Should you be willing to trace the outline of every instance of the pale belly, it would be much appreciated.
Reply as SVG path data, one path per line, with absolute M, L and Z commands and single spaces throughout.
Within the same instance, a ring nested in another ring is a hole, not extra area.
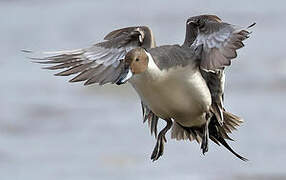
M 130 81 L 133 86 L 143 101 L 155 114 L 164 119 L 171 118 L 180 123 L 181 125 L 190 127 L 191 126 L 199 126 L 205 123 L 205 113 L 208 112 L 209 108 L 211 104 L 211 96 L 206 84 L 199 71 L 195 70 L 190 70 L 187 68 L 179 68 L 176 70 L 163 72 L 157 76 L 152 78 L 147 74 L 139 75 L 135 75 Z

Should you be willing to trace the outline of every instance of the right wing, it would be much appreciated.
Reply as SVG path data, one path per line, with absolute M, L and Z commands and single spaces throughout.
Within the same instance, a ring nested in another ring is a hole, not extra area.
M 143 123 L 145 123 L 148 119 L 148 125 L 150 129 L 151 133 L 152 136 L 153 134 L 153 132 L 156 139 L 157 137 L 157 126 L 159 118 L 156 114 L 152 112 L 152 109 L 151 111 L 147 105 L 145 105 L 141 100 L 141 104 L 143 116 Z
M 54 75 L 59 76 L 67 76 L 77 74 L 77 75 L 69 81 L 72 82 L 85 81 L 84 85 L 87 85 L 95 83 L 99 83 L 100 85 L 108 83 L 116 83 L 123 72 L 124 68 L 123 60 L 128 51 L 132 49 L 137 47 L 152 48 L 153 44 L 155 44 L 153 35 L 151 31 L 148 27 L 144 26 L 140 26 L 136 27 L 130 27 L 116 30 L 111 32 L 105 36 L 104 41 L 94 45 L 88 48 L 73 50 L 62 51 L 54 52 L 47 52 L 53 55 L 41 58 L 30 58 L 37 61 L 37 63 L 53 65 L 49 67 L 45 67 L 45 69 L 54 70 L 60 69 L 64 70 Z

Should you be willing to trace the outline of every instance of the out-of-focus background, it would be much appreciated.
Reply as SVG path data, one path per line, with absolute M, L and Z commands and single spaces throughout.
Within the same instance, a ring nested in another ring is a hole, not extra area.
M 282 0 L 271 1 L 249 0 L 231 1 L 196 1 L 192 0 L 176 1 L 138 1 L 128 0 L 124 1 L 64 0 L 60 1 L 12 0 L 0 0 L 0 50 L 1 54 L 0 67 L 1 86 L 0 91 L 0 178 L 4 180 L 44 180 L 57 179 L 61 180 L 120 179 L 159 179 L 226 180 L 246 179 L 253 180 L 286 179 L 285 163 L 286 159 L 286 134 L 285 130 L 286 124 L 285 114 L 286 88 L 285 31 L 286 2 Z M 73 84 L 67 83 L 68 78 L 52 76 L 53 72 L 41 69 L 41 65 L 31 63 L 20 50 L 29 49 L 40 51 L 50 51 L 86 47 L 103 39 L 104 35 L 115 29 L 135 25 L 147 25 L 153 29 L 158 45 L 182 43 L 185 35 L 185 22 L 188 17 L 205 13 L 217 15 L 227 22 L 239 25 L 249 25 L 256 22 L 251 38 L 245 42 L 246 47 L 238 51 L 239 56 L 227 70 L 227 78 L 225 104 L 228 110 L 244 118 L 246 123 L 231 136 L 237 141 L 229 143 L 235 150 L 251 160 L 247 162 L 243 162 L 236 158 L 224 148 L 211 143 L 209 152 L 203 156 L 198 145 L 194 142 L 180 142 L 170 139 L 169 133 L 164 156 L 156 162 L 151 162 L 150 156 L 156 141 L 151 137 L 147 124 L 142 124 L 141 109 L 139 100 L 134 90 L 128 85 L 118 87 L 113 85 L 84 87 L 81 83 Z

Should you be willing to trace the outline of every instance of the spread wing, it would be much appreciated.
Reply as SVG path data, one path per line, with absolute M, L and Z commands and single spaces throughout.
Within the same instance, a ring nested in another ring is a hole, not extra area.
M 49 52 L 46 54 L 53 54 L 49 56 L 41 58 L 30 58 L 39 63 L 52 65 L 43 69 L 56 70 L 64 70 L 54 75 L 59 76 L 67 76 L 77 74 L 77 75 L 69 81 L 74 82 L 85 81 L 84 85 L 87 85 L 95 83 L 103 84 L 108 83 L 116 83 L 122 72 L 124 64 L 122 60 L 123 60 L 128 51 L 136 47 L 140 47 L 141 46 L 147 49 L 156 47 L 155 40 L 151 30 L 145 26 L 141 26 L 137 27 L 131 27 L 115 30 L 107 34 L 104 38 L 105 41 L 94 45 L 88 48 L 74 50 L 53 52 Z M 159 117 L 152 112 L 149 107 L 142 103 L 143 115 L 144 123 L 148 118 L 148 123 L 151 130 L 151 134 L 155 134 L 157 137 L 157 124 Z M 31 53 L 31 51 L 23 51 L 27 53 Z
M 231 59 L 234 59 L 237 55 L 236 50 L 244 46 L 243 41 L 249 37 L 250 33 L 248 29 L 255 25 L 255 23 L 245 28 L 241 28 L 236 26 L 225 23 L 212 21 L 205 24 L 205 26 L 199 29 L 198 34 L 196 38 L 191 47 L 195 48 L 201 46 L 202 46 L 202 50 L 200 66 L 201 68 L 201 73 L 205 80 L 210 90 L 212 98 L 212 102 L 211 109 L 218 121 L 228 133 L 232 131 L 229 129 L 234 129 L 234 127 L 239 125 L 242 121 L 239 117 L 233 118 L 223 117 L 226 112 L 223 105 L 224 87 L 225 76 L 224 75 L 224 67 L 231 65 Z M 233 128 L 228 125 L 234 118 L 237 123 L 233 124 Z
M 151 31 L 148 27 L 143 26 L 131 27 L 116 30 L 111 32 L 105 36 L 104 41 L 87 48 L 74 50 L 54 52 L 49 52 L 53 55 L 41 58 L 30 58 L 37 61 L 37 63 L 48 64 L 53 66 L 45 67 L 45 69 L 54 70 L 64 70 L 54 75 L 59 76 L 67 76 L 77 74 L 77 75 L 69 81 L 72 82 L 85 81 L 84 85 L 87 85 L 95 83 L 99 83 L 100 85 L 108 83 L 116 83 L 120 75 L 123 71 L 124 65 L 123 60 L 128 51 L 136 47 L 151 48 L 155 44 L 154 39 Z
M 200 65 L 202 69 L 212 71 L 210 70 L 222 69 L 227 66 L 231 65 L 231 60 L 237 56 L 236 50 L 244 46 L 243 41 L 249 37 L 250 33 L 248 29 L 255 25 L 255 23 L 245 28 L 238 27 L 230 24 L 218 22 L 207 22 L 204 27 L 200 28 L 197 36 L 195 40 L 191 46 L 197 47 L 201 45 L 203 46 L 201 61 Z

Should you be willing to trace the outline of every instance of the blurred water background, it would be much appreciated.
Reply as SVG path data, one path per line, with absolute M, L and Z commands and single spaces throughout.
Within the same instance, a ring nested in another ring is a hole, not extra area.
M 56 1 L 18 0 L 0 0 L 0 50 L 1 54 L 0 67 L 1 86 L 0 91 L 0 180 L 44 180 L 57 179 L 61 180 L 118 179 L 137 180 L 154 179 L 230 180 L 242 179 L 253 180 L 279 180 L 286 179 L 285 161 L 286 157 L 285 123 L 286 79 L 285 42 L 286 23 L 285 25 L 286 4 L 283 0 L 269 1 L 249 0 L 231 1 L 195 1 L 191 0 L 177 1 L 139 1 L 127 0 L 123 1 L 67 0 Z M 79 83 L 73 84 L 67 83 L 68 78 L 51 76 L 53 72 L 42 70 L 40 65 L 31 63 L 19 50 L 24 49 L 31 49 L 39 51 L 70 49 L 85 47 L 102 40 L 105 34 L 115 29 L 135 25 L 147 25 L 153 29 L 158 45 L 182 43 L 185 35 L 185 21 L 188 17 L 205 13 L 217 15 L 227 22 L 239 25 L 249 25 L 256 21 L 251 38 L 245 42 L 246 47 L 240 50 L 238 57 L 227 71 L 227 78 L 225 104 L 228 110 L 244 118 L 246 122 L 232 136 L 237 142 L 229 142 L 236 151 L 249 158 L 250 162 L 241 162 L 225 149 L 212 143 L 206 157 L 201 154 L 199 146 L 194 142 L 180 142 L 169 139 L 163 157 L 156 162 L 151 162 L 150 157 L 156 140 L 151 137 L 147 125 L 142 123 L 141 110 L 139 99 L 129 85 L 117 86 L 107 85 L 103 87 L 95 86 L 84 87 Z

